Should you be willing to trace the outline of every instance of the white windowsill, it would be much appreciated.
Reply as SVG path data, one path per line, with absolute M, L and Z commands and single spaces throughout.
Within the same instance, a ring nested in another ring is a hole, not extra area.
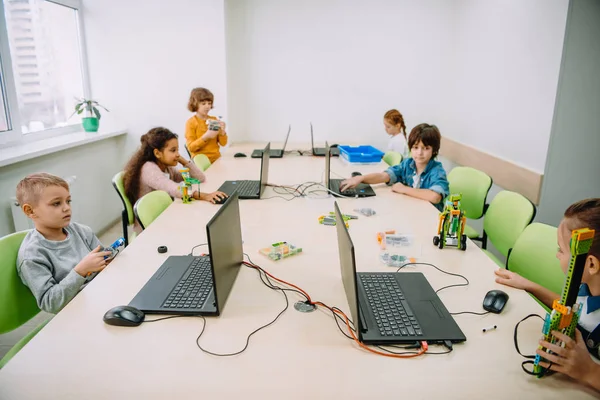
M 22 143 L 7 146 L 3 145 L 0 149 L 0 167 L 2 167 L 67 149 L 95 142 L 122 135 L 127 133 L 127 129 L 101 129 L 97 132 L 91 133 L 80 131 L 40 140 L 28 143 Z

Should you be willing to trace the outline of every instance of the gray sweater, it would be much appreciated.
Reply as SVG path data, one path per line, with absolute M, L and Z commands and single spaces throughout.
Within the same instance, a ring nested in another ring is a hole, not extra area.
M 43 310 L 50 313 L 58 313 L 69 301 L 73 299 L 80 289 L 97 274 L 93 274 L 86 279 L 74 271 L 74 267 L 89 253 L 101 243 L 89 227 L 72 222 L 65 229 L 68 237 L 62 241 L 49 241 L 35 229 L 27 234 L 20 247 L 17 260 L 17 270 L 24 284 L 29 287 L 37 301 L 38 306 Z

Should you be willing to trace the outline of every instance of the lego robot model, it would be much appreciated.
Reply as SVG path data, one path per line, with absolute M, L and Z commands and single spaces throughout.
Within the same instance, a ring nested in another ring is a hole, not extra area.
M 542 331 L 544 340 L 550 343 L 555 343 L 556 339 L 552 336 L 552 331 L 559 331 L 572 338 L 575 338 L 575 333 L 581 310 L 581 304 L 576 302 L 588 252 L 592 244 L 595 233 L 595 231 L 587 228 L 572 231 L 570 243 L 570 250 L 571 256 L 568 270 L 560 299 L 555 299 L 553 303 L 552 310 L 546 317 Z M 538 355 L 535 356 L 533 373 L 539 377 L 544 376 L 546 370 L 538 363 L 544 359 Z M 548 352 L 550 351 L 541 346 L 538 348 Z
M 182 193 L 182 202 L 185 204 L 191 203 L 192 199 L 193 199 L 192 194 L 193 192 L 192 187 L 193 183 L 199 185 L 200 181 L 194 178 L 191 178 L 190 173 L 188 168 L 180 169 L 181 175 L 182 173 L 183 180 L 180 185 L 180 189 Z
M 433 244 L 441 249 L 445 246 L 454 246 L 462 250 L 466 250 L 467 240 L 464 230 L 466 223 L 466 217 L 464 213 L 461 209 L 461 203 L 460 205 L 461 195 L 459 194 L 453 194 L 448 197 L 444 209 L 440 214 L 438 226 L 438 234 L 433 237 Z

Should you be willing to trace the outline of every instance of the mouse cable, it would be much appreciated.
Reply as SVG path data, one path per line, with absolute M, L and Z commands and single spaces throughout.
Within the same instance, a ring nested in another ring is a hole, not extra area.
M 305 295 L 307 303 L 316 306 L 322 306 L 341 318 L 346 325 L 349 335 L 357 344 L 360 348 L 379 355 L 396 358 L 410 358 L 422 355 L 428 350 L 427 342 L 423 341 L 421 343 L 420 349 L 415 352 L 409 352 L 412 354 L 394 354 L 387 352 L 378 351 L 360 342 L 356 334 L 356 329 L 351 326 L 351 322 L 347 315 L 337 307 L 331 307 L 320 301 L 313 301 L 306 291 L 295 285 L 277 278 L 259 266 L 253 263 L 244 261 L 244 264 L 253 268 L 259 269 L 267 276 L 280 283 L 293 287 Z M 336 320 L 336 324 L 338 324 L 337 319 Z
M 203 243 L 193 246 L 189 254 L 187 255 L 192 256 L 193 256 L 193 253 L 196 248 L 203 246 L 207 246 L 209 244 L 207 243 Z
M 465 280 L 465 283 L 456 284 L 445 286 L 435 291 L 436 294 L 445 289 L 453 287 L 457 287 L 468 286 L 470 283 L 468 279 L 464 276 L 460 274 L 448 272 L 441 269 L 433 264 L 429 263 L 419 262 L 410 262 L 412 263 L 407 263 L 399 267 L 396 272 L 399 272 L 403 268 L 410 265 L 423 265 L 430 266 L 447 275 L 459 277 Z
M 474 315 L 485 315 L 490 313 L 489 311 L 481 312 L 482 313 L 477 312 L 467 311 L 462 311 L 460 312 L 456 312 L 452 313 L 451 311 L 450 315 L 471 314 Z
M 529 370 L 524 366 L 531 364 L 533 365 L 536 355 L 526 355 L 521 352 L 519 348 L 518 341 L 518 328 L 521 323 L 527 320 L 532 317 L 536 317 L 541 319 L 542 321 L 546 320 L 538 314 L 529 314 L 521 320 L 515 325 L 514 332 L 514 342 L 515 348 L 518 354 L 527 359 L 521 363 L 522 370 L 529 375 L 538 376 L 536 377 L 540 378 L 544 376 L 550 375 L 555 372 L 550 369 L 554 363 L 550 362 L 548 368 L 541 367 L 541 372 L 538 374 L 534 373 L 533 370 Z

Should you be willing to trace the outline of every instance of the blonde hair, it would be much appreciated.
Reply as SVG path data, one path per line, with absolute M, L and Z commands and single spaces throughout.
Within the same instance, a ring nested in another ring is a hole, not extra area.
M 37 204 L 44 189 L 51 186 L 59 186 L 69 190 L 69 184 L 63 179 L 54 175 L 46 173 L 35 173 L 27 176 L 20 181 L 17 186 L 16 193 L 17 200 L 20 205 L 28 204 L 33 205 Z
M 210 101 L 212 106 L 214 102 L 214 96 L 211 91 L 205 88 L 196 88 L 192 89 L 188 103 L 188 110 L 191 112 L 197 112 L 199 104 L 203 101 Z

